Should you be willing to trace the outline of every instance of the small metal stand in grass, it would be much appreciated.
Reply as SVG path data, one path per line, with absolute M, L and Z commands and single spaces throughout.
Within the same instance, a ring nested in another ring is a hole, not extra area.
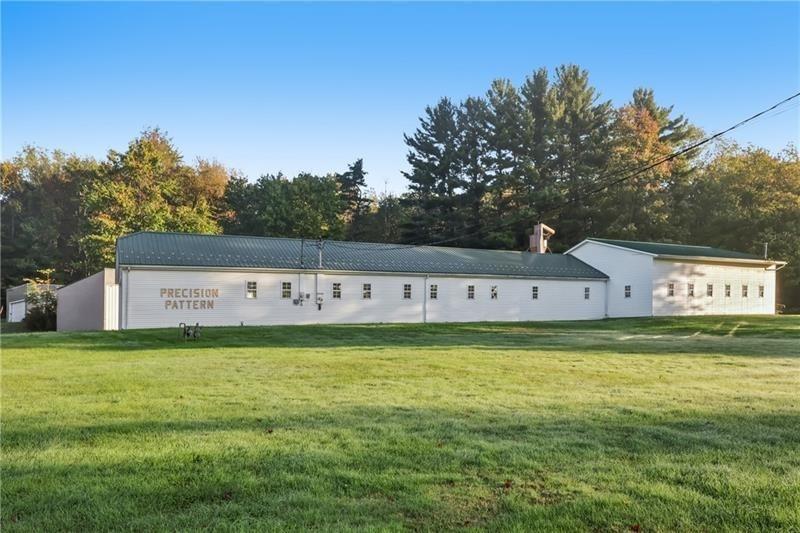
M 183 340 L 196 340 L 200 338 L 201 325 L 197 322 L 194 326 L 184 323 L 180 323 L 179 326 L 182 331 L 182 336 Z

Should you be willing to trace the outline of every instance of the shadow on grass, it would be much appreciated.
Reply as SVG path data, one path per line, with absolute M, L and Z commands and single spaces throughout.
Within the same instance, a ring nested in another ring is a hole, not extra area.
M 238 528 L 452 528 L 466 525 L 530 527 L 538 522 L 570 528 L 614 529 L 630 520 L 644 520 L 652 528 L 672 529 L 688 523 L 695 529 L 712 528 L 723 521 L 736 529 L 778 529 L 789 526 L 790 513 L 771 515 L 766 509 L 793 505 L 784 476 L 797 466 L 796 452 L 800 443 L 800 413 L 749 414 L 709 413 L 662 415 L 615 409 L 579 417 L 533 416 L 518 413 L 362 406 L 290 413 L 269 418 L 181 421 L 153 420 L 72 427 L 3 428 L 3 525 L 45 529 L 157 529 L 230 527 L 233 519 Z M 123 443 L 144 452 L 98 460 L 95 452 Z M 32 455 L 78 447 L 73 459 L 28 461 Z M 733 473 L 758 471 L 752 487 Z M 655 494 L 645 492 L 651 484 L 663 487 Z M 739 508 L 741 523 L 731 510 Z
M 800 357 L 800 320 L 788 320 L 784 317 L 737 317 L 686 319 L 619 319 L 591 322 L 420 324 L 274 326 L 270 327 L 221 327 L 204 329 L 198 341 L 183 341 L 176 329 L 168 329 L 60 334 L 18 335 L 4 339 L 4 346 L 15 350 L 62 349 L 93 352 L 127 352 L 145 350 L 199 350 L 223 348 L 262 348 L 266 350 L 289 348 L 421 348 L 433 350 L 460 347 L 484 350 L 537 350 L 651 354 L 701 353 L 715 355 L 731 355 Z M 758 329 L 761 322 L 768 325 Z

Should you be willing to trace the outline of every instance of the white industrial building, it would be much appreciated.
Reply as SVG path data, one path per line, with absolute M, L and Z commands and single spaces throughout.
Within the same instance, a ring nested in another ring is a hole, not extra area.
M 507 251 L 259 237 L 142 232 L 118 239 L 114 282 L 107 272 L 91 284 L 94 304 L 78 303 L 79 287 L 76 283 L 59 291 L 59 329 L 102 329 L 125 329 L 167 327 L 198 323 L 204 326 L 347 323 L 515 321 L 601 319 L 607 317 L 702 314 L 772 314 L 775 308 L 775 272 L 785 263 L 708 247 L 587 239 L 564 254 L 547 254 L 547 237 L 553 233 L 545 226 L 538 226 L 529 251 Z M 80 327 L 70 327 L 61 312 L 83 314 Z

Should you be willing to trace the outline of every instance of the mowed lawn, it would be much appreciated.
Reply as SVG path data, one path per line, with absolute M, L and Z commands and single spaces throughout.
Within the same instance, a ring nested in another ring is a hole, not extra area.
M 2 530 L 16 530 L 343 529 L 381 530 L 482 528 L 509 530 L 695 530 L 800 530 L 800 316 L 615 320 L 555 323 L 208 328 L 197 343 L 179 340 L 177 329 L 77 334 L 9 334 L 2 336 Z

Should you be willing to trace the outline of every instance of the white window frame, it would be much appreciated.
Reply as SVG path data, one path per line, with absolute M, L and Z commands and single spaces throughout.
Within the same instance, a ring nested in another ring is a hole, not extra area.
M 371 299 L 372 290 L 371 289 L 371 283 L 362 283 L 362 299 L 369 300 Z
M 534 300 L 538 300 L 539 298 L 539 286 L 532 286 L 532 299 Z
M 590 300 L 591 292 L 590 287 L 584 287 L 584 299 L 586 300 Z
M 257 299 L 257 281 L 246 281 L 245 287 L 246 291 L 246 299 Z
M 333 282 L 332 285 L 332 299 L 341 299 L 341 282 Z
M 742 293 L 742 298 L 748 298 L 749 292 L 749 286 L 746 284 L 742 284 L 741 295 Z
M 632 289 L 631 285 L 625 285 L 624 288 L 624 298 L 629 299 L 627 298 L 631 298 L 632 290 Z
M 475 285 L 468 285 L 467 288 L 467 299 L 470 300 L 475 300 Z
M 687 284 L 687 297 L 694 297 L 695 295 L 695 285 L 693 282 Z
M 431 300 L 437 300 L 438 298 L 438 284 L 431 284 L 429 288 L 429 296 Z
M 706 292 L 706 296 L 709 297 L 713 297 L 714 295 L 714 289 L 713 291 L 714 285 L 710 283 L 708 284 L 707 285 Z
M 292 282 L 282 281 L 281 284 L 281 298 L 284 299 L 289 299 L 291 298 L 292 286 Z
M 667 296 L 670 297 L 674 297 L 675 295 L 675 283 L 673 282 L 669 282 L 667 288 Z
M 498 286 L 493 284 L 490 288 L 490 299 L 493 300 L 497 300 L 498 298 Z
M 764 298 L 765 292 L 765 286 L 763 285 L 759 285 L 758 288 L 758 294 L 759 298 Z
M 412 299 L 412 284 L 408 283 L 403 285 L 403 299 Z
M 731 285 L 729 284 L 725 284 L 725 290 L 724 288 L 725 297 L 727 298 L 731 297 Z

